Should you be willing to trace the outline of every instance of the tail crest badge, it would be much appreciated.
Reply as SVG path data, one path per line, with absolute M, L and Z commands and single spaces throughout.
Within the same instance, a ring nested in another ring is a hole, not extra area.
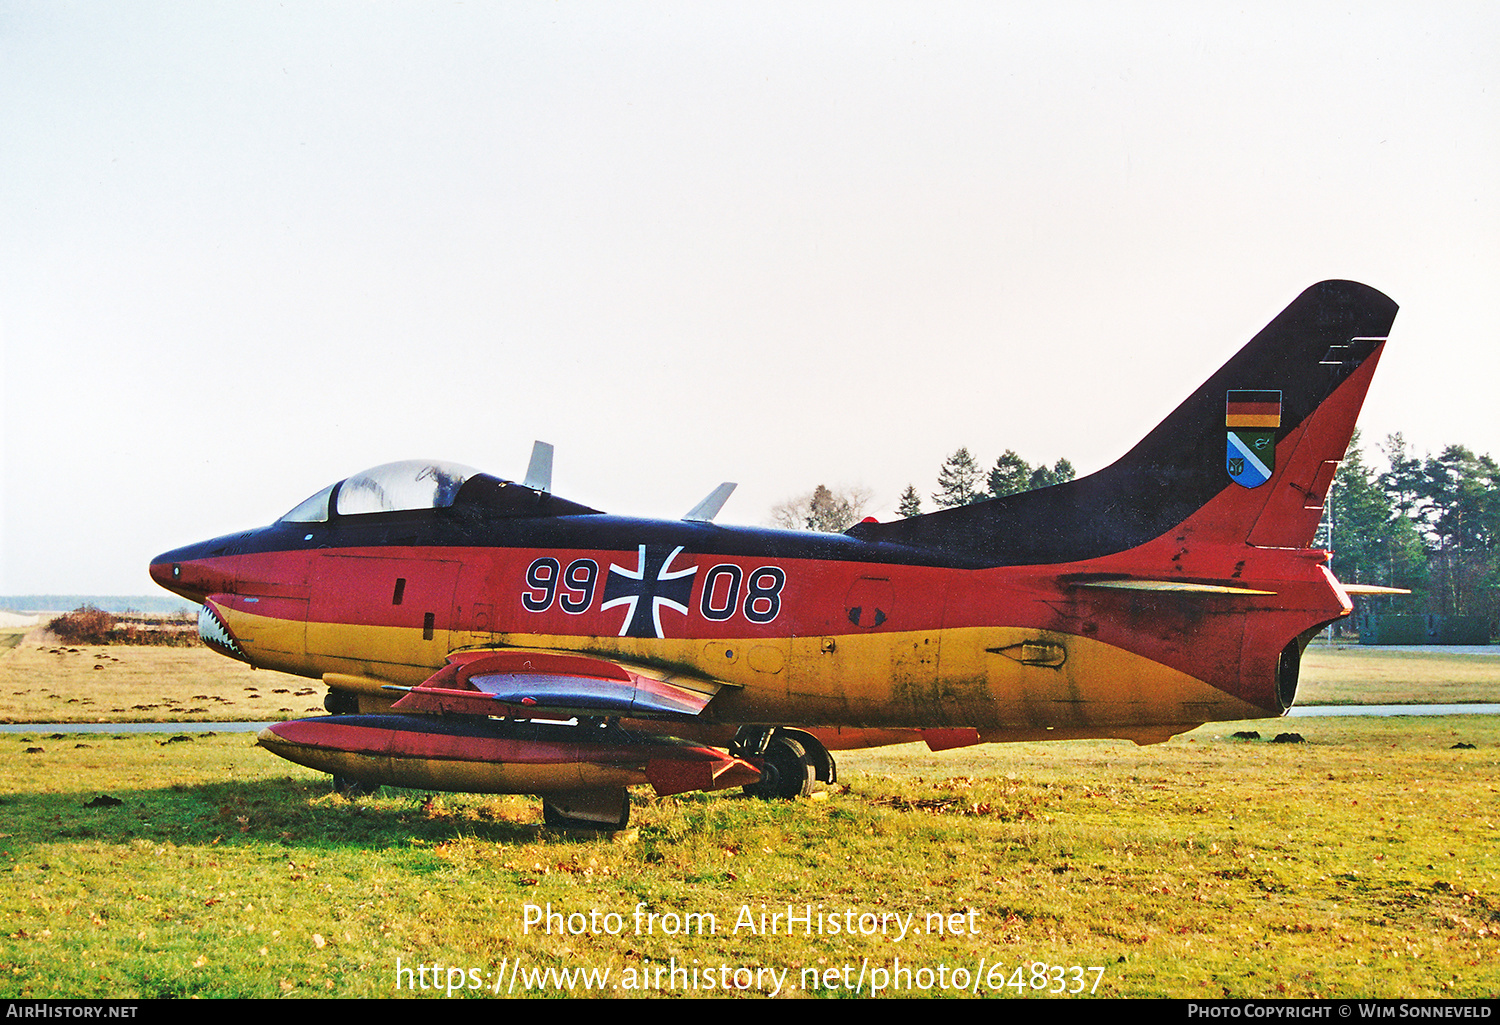
M 1274 472 L 1276 431 L 1281 421 L 1282 391 L 1231 390 L 1226 392 L 1226 423 L 1227 445 L 1226 470 L 1231 480 L 1245 488 L 1255 488 L 1266 482 Z

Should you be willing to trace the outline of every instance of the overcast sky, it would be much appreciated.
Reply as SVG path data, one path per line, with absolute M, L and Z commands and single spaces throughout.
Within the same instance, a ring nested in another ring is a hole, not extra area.
M 535 437 L 557 444 L 556 492 L 612 512 L 679 517 L 723 479 L 740 482 L 720 521 L 764 523 L 772 504 L 822 483 L 869 486 L 887 519 L 908 482 L 929 496 L 942 458 L 963 444 L 988 466 L 1003 450 L 1092 472 L 1119 456 L 1310 283 L 1337 276 L 1385 290 L 1402 308 L 1362 420 L 1367 447 L 1400 430 L 1420 453 L 1457 442 L 1500 456 L 1500 206 L 1500 7 L 1492 3 L 679 3 L 6 3 L 0 8 L 0 383 L 3 387 L 0 593 L 149 593 L 148 559 L 171 546 L 269 522 L 327 483 L 383 461 L 442 457 L 519 478 Z

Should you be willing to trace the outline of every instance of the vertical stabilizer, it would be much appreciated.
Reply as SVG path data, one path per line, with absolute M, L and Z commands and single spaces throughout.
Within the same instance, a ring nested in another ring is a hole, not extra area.
M 856 525 L 847 532 L 862 539 L 936 549 L 976 566 L 1069 563 L 1121 552 L 1150 541 L 1190 520 L 1199 539 L 1277 547 L 1306 547 L 1312 539 L 1332 475 L 1347 448 L 1370 378 L 1397 311 L 1396 304 L 1377 290 L 1351 281 L 1326 281 L 1310 287 L 1129 452 L 1104 470 L 1065 484 L 890 523 Z

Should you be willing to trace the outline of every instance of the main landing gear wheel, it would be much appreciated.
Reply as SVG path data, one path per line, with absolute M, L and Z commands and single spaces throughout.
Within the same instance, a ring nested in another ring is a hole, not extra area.
M 767 744 L 763 757 L 761 781 L 743 787 L 747 795 L 764 799 L 791 799 L 810 795 L 815 777 L 815 769 L 805 747 L 797 740 L 790 737 L 778 735 L 771 738 Z
M 623 788 L 572 793 L 543 798 L 543 821 L 548 828 L 562 830 L 594 830 L 615 831 L 625 829 L 629 818 L 630 804 L 628 791 Z

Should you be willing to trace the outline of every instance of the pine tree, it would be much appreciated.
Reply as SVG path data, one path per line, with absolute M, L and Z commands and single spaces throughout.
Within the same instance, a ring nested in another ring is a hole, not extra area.
M 1332 568 L 1336 576 L 1347 582 L 1414 588 L 1423 585 L 1425 554 L 1413 522 L 1398 512 L 1391 497 L 1379 485 L 1377 475 L 1365 464 L 1357 430 L 1334 481 L 1329 499 L 1332 519 Z M 1327 544 L 1328 538 L 1320 538 L 1319 544 Z
M 1427 610 L 1446 614 L 1494 616 L 1500 605 L 1500 489 L 1500 466 L 1487 455 L 1479 456 L 1462 445 L 1449 445 L 1438 457 L 1428 456 L 1425 461 L 1409 453 L 1400 433 L 1391 435 L 1383 448 L 1391 469 L 1378 477 L 1381 488 L 1419 537 L 1426 550 Z
M 1043 464 L 1036 467 L 1029 476 L 1026 490 L 1035 490 L 1052 486 L 1057 482 L 1052 470 Z
M 909 518 L 921 515 L 921 500 L 913 485 L 909 484 L 901 496 L 897 511 L 903 518 Z
M 837 531 L 840 527 L 834 526 L 841 517 L 841 511 L 831 491 L 821 484 L 816 487 L 808 507 L 805 523 L 806 529 L 816 531 Z
M 998 498 L 1026 491 L 1035 486 L 1046 486 L 1032 484 L 1032 469 L 1015 451 L 1007 449 L 997 460 L 994 468 L 990 470 L 988 477 L 989 497 Z
M 940 471 L 938 479 L 940 491 L 931 497 L 940 508 L 951 508 L 968 504 L 985 496 L 977 490 L 982 472 L 966 447 L 962 447 L 946 459 Z
M 1429 542 L 1429 566 L 1433 573 L 1431 596 L 1437 599 L 1440 612 L 1462 615 L 1487 615 L 1493 612 L 1495 586 L 1500 577 L 1496 572 L 1497 541 L 1500 537 L 1500 467 L 1487 455 L 1479 456 L 1463 445 L 1449 445 L 1436 457 L 1428 456 L 1423 469 L 1425 484 L 1423 495 Z
M 1417 508 L 1424 489 L 1421 461 L 1414 456 L 1408 456 L 1403 435 L 1398 432 L 1389 436 L 1382 448 L 1390 468 L 1387 473 L 1380 475 L 1379 481 L 1382 489 L 1390 496 L 1398 511 L 1403 515 L 1421 518 Z

